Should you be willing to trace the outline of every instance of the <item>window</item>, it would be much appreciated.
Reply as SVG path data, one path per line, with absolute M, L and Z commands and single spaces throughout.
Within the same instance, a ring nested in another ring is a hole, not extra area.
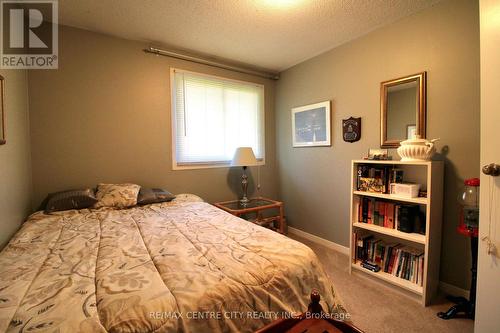
M 230 162 L 237 147 L 246 146 L 251 146 L 258 160 L 264 163 L 264 86 L 253 83 L 237 81 L 175 69 L 171 73 L 172 77 L 173 91 L 172 99 L 173 103 L 172 121 L 173 133 L 173 169 L 227 166 Z

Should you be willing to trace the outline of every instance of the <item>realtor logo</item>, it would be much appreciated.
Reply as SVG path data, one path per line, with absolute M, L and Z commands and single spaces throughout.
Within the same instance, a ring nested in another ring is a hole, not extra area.
M 43 1 L 29 0 L 1 0 L 1 57 L 0 68 L 9 69 L 54 69 L 58 68 L 58 5 L 57 0 L 47 0 Z

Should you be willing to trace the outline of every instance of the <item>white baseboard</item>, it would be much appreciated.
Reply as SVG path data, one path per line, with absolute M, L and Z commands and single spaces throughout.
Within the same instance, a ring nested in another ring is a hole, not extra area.
M 317 236 L 301 230 L 299 229 L 288 226 L 288 231 L 292 234 L 296 235 L 314 242 L 346 255 L 349 255 L 349 248 Z
M 440 281 L 439 284 L 439 289 L 443 292 L 448 295 L 456 296 L 460 296 L 464 297 L 468 299 L 469 297 L 469 290 L 466 290 L 450 284 Z
M 292 234 L 296 235 L 336 251 L 344 254 L 349 256 L 349 248 L 339 244 L 301 230 L 289 226 L 288 231 Z M 439 289 L 447 295 L 460 296 L 467 298 L 469 297 L 469 291 L 447 283 L 440 281 L 439 284 Z

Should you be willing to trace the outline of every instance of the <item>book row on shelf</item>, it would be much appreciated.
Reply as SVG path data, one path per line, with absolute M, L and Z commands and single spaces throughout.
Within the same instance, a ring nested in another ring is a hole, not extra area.
M 365 197 L 361 197 L 359 201 L 357 202 L 358 222 L 363 223 L 372 224 L 383 227 L 392 229 L 396 229 L 403 232 L 425 234 L 425 214 L 420 209 L 419 205 L 409 204 L 403 204 Z
M 415 248 L 396 243 L 389 244 L 382 240 L 376 238 L 372 235 L 360 232 L 354 232 L 353 239 L 355 246 L 354 263 L 367 261 L 378 265 L 382 271 L 397 277 L 407 280 L 420 286 L 423 286 L 424 256 L 424 250 Z
M 360 191 L 364 191 L 381 193 L 390 194 L 390 188 L 389 184 L 394 183 L 398 183 L 403 181 L 403 171 L 399 169 L 395 169 L 391 166 L 377 166 L 363 165 L 361 164 L 357 166 L 357 189 Z
M 360 164 L 357 166 L 356 179 L 357 183 L 356 188 L 358 191 L 397 195 L 403 197 L 413 198 L 418 197 L 427 197 L 427 191 L 421 189 L 421 184 L 417 184 L 405 182 L 403 178 L 404 170 L 395 168 L 392 166 L 373 166 Z

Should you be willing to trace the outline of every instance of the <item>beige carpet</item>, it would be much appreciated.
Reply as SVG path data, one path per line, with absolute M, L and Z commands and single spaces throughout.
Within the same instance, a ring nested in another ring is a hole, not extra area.
M 446 311 L 452 304 L 441 295 L 434 301 L 433 305 L 425 307 L 388 287 L 366 279 L 359 274 L 349 274 L 348 269 L 349 258 L 345 255 L 295 235 L 290 235 L 290 237 L 307 245 L 315 251 L 323 264 L 326 271 L 333 283 L 345 306 L 351 314 L 353 322 L 356 326 L 368 333 L 405 332 L 457 332 L 464 333 L 473 332 L 473 321 L 469 319 L 459 319 L 443 320 L 437 317 L 436 313 L 440 311 Z

